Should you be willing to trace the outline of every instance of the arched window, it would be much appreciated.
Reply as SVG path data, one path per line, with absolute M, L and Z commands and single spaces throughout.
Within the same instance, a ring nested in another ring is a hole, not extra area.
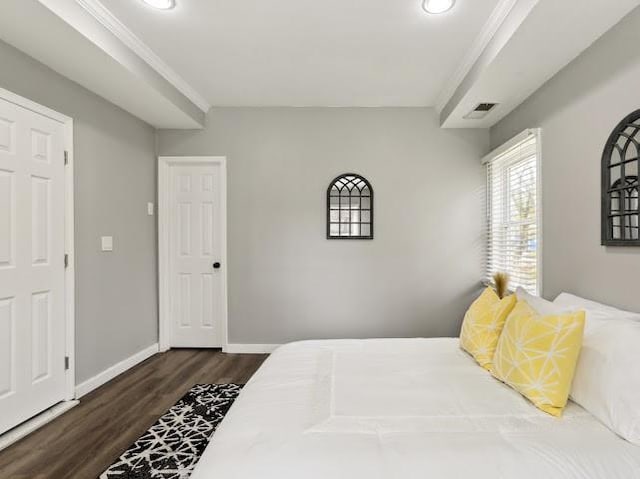
M 640 109 L 627 117 L 618 125 L 611 135 L 605 148 L 602 161 L 602 244 L 613 246 L 640 246 L 640 204 L 638 200 L 640 152 Z
M 373 190 L 370 184 L 364 177 L 351 173 L 340 175 L 332 181 L 327 190 L 327 239 L 373 239 Z

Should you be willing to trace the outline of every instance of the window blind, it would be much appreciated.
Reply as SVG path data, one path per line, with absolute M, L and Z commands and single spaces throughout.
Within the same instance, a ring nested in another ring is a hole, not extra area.
M 509 273 L 511 290 L 520 287 L 535 295 L 539 294 L 538 259 L 539 250 L 538 219 L 539 204 L 538 191 L 538 135 L 528 131 L 524 139 L 520 139 L 506 149 L 488 157 L 487 166 L 487 242 L 486 281 L 490 283 L 495 272 Z

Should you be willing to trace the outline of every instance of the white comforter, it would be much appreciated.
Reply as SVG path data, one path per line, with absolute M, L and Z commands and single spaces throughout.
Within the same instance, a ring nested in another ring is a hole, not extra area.
M 493 378 L 458 348 L 458 339 L 387 339 L 375 340 L 308 341 L 286 345 L 273 353 L 246 386 L 206 449 L 191 479 L 367 479 L 390 478 L 451 479 L 456 478 L 503 479 L 625 479 L 640 478 L 640 448 L 619 438 L 578 405 L 569 403 L 562 418 L 556 419 L 538 410 L 515 392 Z

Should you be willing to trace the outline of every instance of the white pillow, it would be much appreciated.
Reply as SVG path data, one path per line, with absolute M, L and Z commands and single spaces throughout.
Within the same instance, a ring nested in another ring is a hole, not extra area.
M 517 299 L 526 301 L 534 310 L 542 316 L 562 314 L 573 310 L 573 309 L 561 306 L 537 296 L 532 295 L 519 286 L 516 290 Z
M 640 314 L 626 311 L 579 297 L 568 293 L 563 292 L 555 299 L 553 303 L 561 307 L 579 309 L 584 309 L 587 314 L 587 323 L 591 319 L 631 319 L 636 321 L 640 321 Z
M 636 445 L 640 445 L 640 375 L 637 368 L 640 364 L 640 322 L 629 319 L 599 319 L 591 317 L 591 328 L 585 332 L 583 344 L 572 386 L 571 395 L 572 400 L 579 404 L 616 433 Z

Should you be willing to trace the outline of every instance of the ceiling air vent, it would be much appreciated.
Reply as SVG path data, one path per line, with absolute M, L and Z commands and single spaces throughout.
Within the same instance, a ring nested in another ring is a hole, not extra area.
M 471 112 L 464 116 L 465 119 L 479 120 L 485 118 L 497 105 L 497 103 L 481 103 L 475 107 Z

